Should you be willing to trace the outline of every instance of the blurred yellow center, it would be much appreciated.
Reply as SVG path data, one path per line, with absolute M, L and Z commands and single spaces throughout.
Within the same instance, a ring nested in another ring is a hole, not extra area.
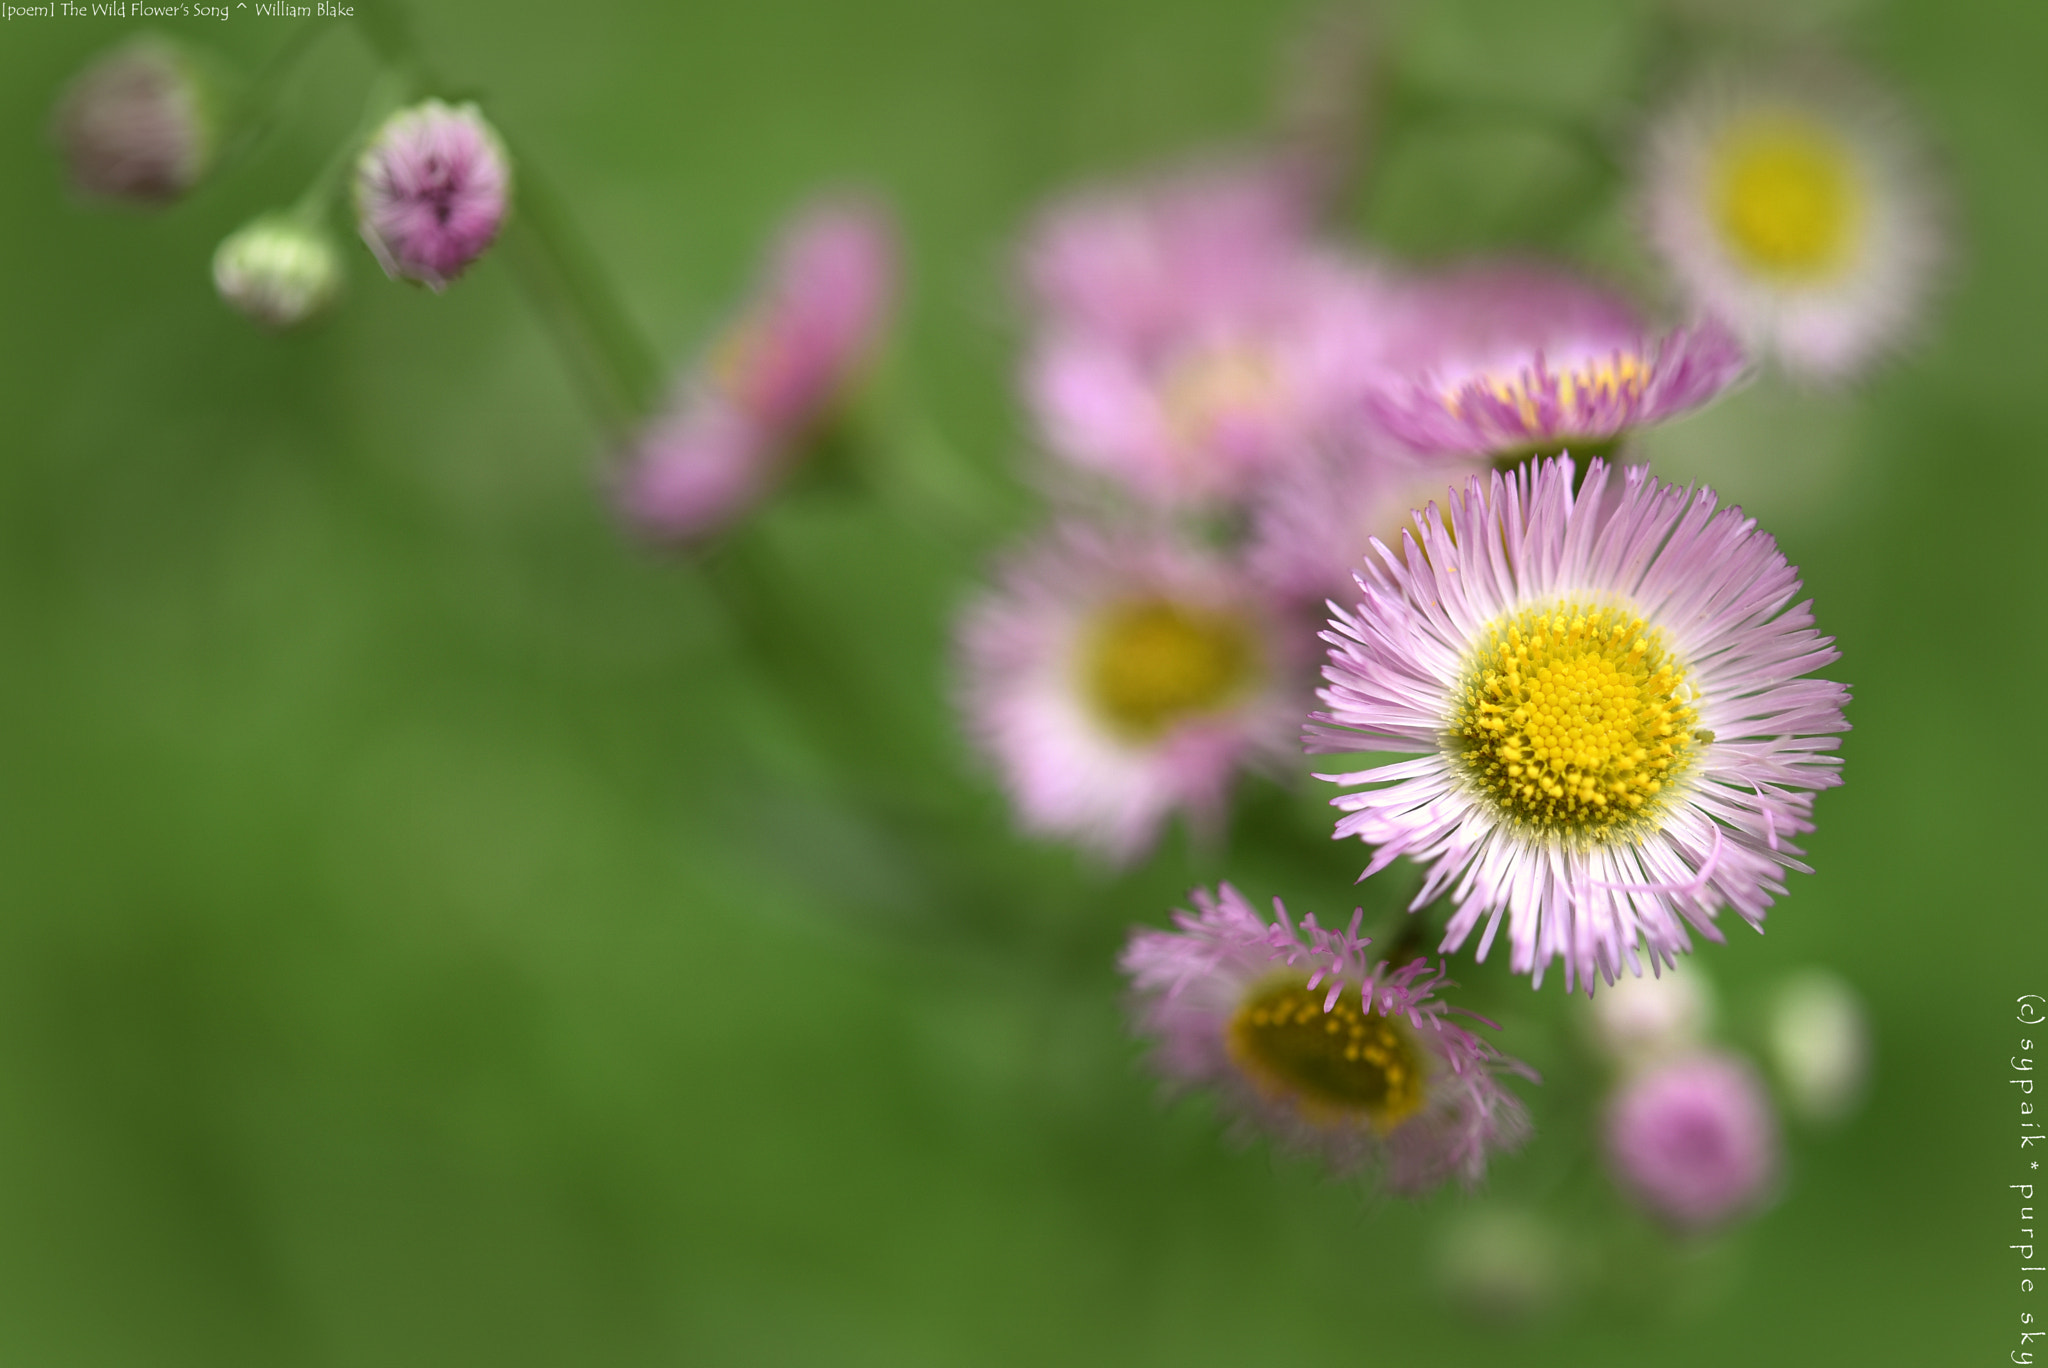
M 1252 625 L 1239 615 L 1154 599 L 1119 604 L 1099 618 L 1084 662 L 1086 695 L 1113 729 L 1134 740 L 1151 741 L 1184 718 L 1216 711 L 1235 701 L 1253 679 L 1257 653 Z
M 1468 660 L 1466 678 L 1450 729 L 1450 739 L 1468 776 L 1510 822 L 1543 833 L 1599 842 L 1631 838 L 1652 821 L 1669 786 L 1694 758 L 1696 716 L 1684 668 L 1670 656 L 1659 633 L 1625 608 L 1564 602 L 1514 613 L 1489 627 Z
M 1314 992 L 1295 982 L 1279 982 L 1254 992 L 1237 1010 L 1226 1029 L 1230 1056 L 1264 1093 L 1291 1098 L 1311 1120 L 1325 1121 L 1361 1115 L 1382 1132 L 1391 1130 L 1423 1106 L 1426 1082 L 1417 1049 L 1401 1021 L 1361 1010 L 1358 992 L 1350 991 L 1325 1013 L 1326 988 Z
M 1712 210 L 1724 239 L 1744 261 L 1760 271 L 1792 278 L 1825 277 L 1846 265 L 1862 222 L 1862 193 L 1849 149 L 1827 129 L 1798 117 L 1777 116 L 1743 122 L 1724 134 L 1713 158 Z
M 1197 443 L 1211 441 L 1230 424 L 1271 405 L 1279 389 L 1271 361 L 1258 350 L 1236 344 L 1199 348 L 1178 359 L 1166 372 L 1161 390 L 1168 424 L 1181 441 Z

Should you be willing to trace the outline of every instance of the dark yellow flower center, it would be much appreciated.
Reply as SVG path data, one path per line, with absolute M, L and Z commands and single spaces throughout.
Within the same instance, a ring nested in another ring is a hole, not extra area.
M 1263 1093 L 1290 1099 L 1311 1119 L 1323 1122 L 1361 1116 L 1382 1132 L 1392 1130 L 1424 1105 L 1427 1084 L 1421 1059 L 1407 1027 L 1399 1020 L 1361 1010 L 1359 992 L 1350 990 L 1326 1013 L 1327 988 L 1312 991 L 1297 981 L 1280 981 L 1255 991 L 1239 1008 L 1227 1026 L 1230 1055 Z
M 1085 689 L 1088 698 L 1112 729 L 1132 740 L 1152 741 L 1183 719 L 1221 710 L 1239 699 L 1253 680 L 1258 662 L 1253 626 L 1240 615 L 1157 599 L 1121 603 L 1101 615 L 1085 658 Z
M 1696 715 L 1684 667 L 1671 657 L 1659 633 L 1626 608 L 1567 602 L 1521 610 L 1487 627 L 1470 658 L 1448 739 L 1465 773 L 1505 818 L 1538 834 L 1599 843 L 1633 838 L 1652 824 L 1668 788 L 1687 768 L 1704 736 L 1695 738 Z
M 1789 278 L 1822 278 L 1845 265 L 1861 225 L 1864 197 L 1849 150 L 1828 130 L 1798 116 L 1775 116 L 1744 121 L 1724 134 L 1713 156 L 1712 209 L 1722 236 L 1740 258 L 1759 271 Z

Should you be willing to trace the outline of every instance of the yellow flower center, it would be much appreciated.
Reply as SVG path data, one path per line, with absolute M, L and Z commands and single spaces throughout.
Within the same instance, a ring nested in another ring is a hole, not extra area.
M 1427 1081 L 1417 1049 L 1402 1021 L 1361 1010 L 1359 993 L 1350 989 L 1329 1012 L 1322 1010 L 1328 989 L 1311 991 L 1297 981 L 1284 980 L 1255 991 L 1238 1009 L 1227 1027 L 1227 1042 L 1232 1058 L 1262 1092 L 1291 1099 L 1307 1118 L 1323 1123 L 1361 1116 L 1383 1133 L 1395 1128 L 1424 1105 Z
M 1745 120 L 1724 134 L 1712 158 L 1712 207 L 1721 235 L 1740 258 L 1758 271 L 1794 279 L 1822 279 L 1845 266 L 1859 237 L 1865 197 L 1850 150 L 1830 130 L 1798 115 L 1776 115 Z
M 1239 615 L 1158 599 L 1117 604 L 1098 619 L 1084 662 L 1086 695 L 1113 730 L 1134 741 L 1151 741 L 1185 718 L 1220 710 L 1239 698 L 1252 681 L 1258 664 L 1253 626 Z
M 1219 430 L 1249 414 L 1254 414 L 1272 405 L 1279 388 L 1270 359 L 1257 349 L 1241 345 L 1221 345 L 1199 348 L 1177 359 L 1168 369 L 1162 383 L 1162 400 L 1169 426 L 1181 441 L 1196 444 L 1214 440 Z
M 1488 627 L 1470 657 L 1448 739 L 1467 775 L 1507 820 L 1536 834 L 1597 843 L 1631 839 L 1653 825 L 1664 796 L 1695 756 L 1697 714 L 1684 667 L 1670 656 L 1660 634 L 1626 608 L 1567 602 L 1517 611 Z
M 1625 352 L 1550 374 L 1556 381 L 1559 408 L 1567 413 L 1577 404 L 1591 404 L 1616 398 L 1639 399 L 1653 374 L 1650 362 L 1639 354 Z M 1539 434 L 1545 426 L 1540 406 L 1541 391 L 1532 386 L 1533 374 L 1528 372 L 1485 374 L 1476 381 L 1500 402 L 1515 409 L 1525 432 Z M 1443 404 L 1453 416 L 1462 416 L 1461 386 L 1443 392 Z

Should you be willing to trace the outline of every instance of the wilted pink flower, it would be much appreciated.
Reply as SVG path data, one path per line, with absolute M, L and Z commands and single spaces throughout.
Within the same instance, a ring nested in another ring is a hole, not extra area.
M 1454 1009 L 1435 996 L 1451 982 L 1424 958 L 1398 967 L 1369 959 L 1357 912 L 1346 931 L 1324 928 L 1310 915 L 1297 928 L 1276 897 L 1273 923 L 1259 916 L 1236 889 L 1225 883 L 1213 894 L 1198 888 L 1192 895 L 1198 913 L 1177 912 L 1174 931 L 1136 930 L 1120 962 L 1132 982 L 1139 1030 L 1154 1043 L 1153 1064 L 1175 1086 L 1215 1088 L 1246 1129 L 1263 1132 L 1285 1147 L 1317 1155 L 1339 1172 L 1375 1167 L 1389 1190 L 1415 1194 L 1455 1177 L 1470 1186 L 1484 1175 L 1488 1154 L 1515 1148 L 1529 1133 L 1526 1113 L 1498 1076 L 1511 1072 L 1535 1081 L 1534 1072 L 1451 1020 Z
M 371 139 L 356 165 L 355 197 L 361 235 L 389 276 L 416 280 L 439 292 L 493 243 L 507 214 L 512 193 L 509 160 L 498 136 L 473 102 L 454 106 L 432 99 L 392 114 Z
M 1286 645 L 1268 601 L 1242 574 L 1210 554 L 1154 533 L 1067 526 L 1046 537 L 1002 568 L 997 587 L 972 606 L 962 625 L 963 702 L 970 730 L 995 763 L 1027 831 L 1068 838 L 1121 862 L 1144 853 L 1175 809 L 1207 827 L 1220 821 L 1229 782 L 1240 765 L 1282 755 L 1302 704 Z
M 1409 283 L 1404 293 L 1394 358 L 1372 400 L 1372 413 L 1393 438 L 1421 454 L 1509 455 L 1606 445 L 1626 431 L 1678 415 L 1710 400 L 1736 382 L 1746 368 L 1743 352 L 1727 329 L 1709 322 L 1660 334 L 1653 332 L 1624 298 L 1554 266 L 1489 261 Z
M 1367 874 L 1406 854 L 1430 866 L 1415 909 L 1447 893 L 1455 904 L 1442 947 L 1453 951 L 1484 923 L 1478 953 L 1483 959 L 1507 916 L 1514 971 L 1534 974 L 1562 958 L 1568 987 L 1643 969 L 1638 949 L 1667 964 L 1691 946 L 1687 927 L 1719 941 L 1714 918 L 1724 904 L 1759 926 L 1788 869 L 1806 871 L 1790 838 L 1809 829 L 1813 793 L 1840 783 L 1837 733 L 1847 730 L 1844 685 L 1801 677 L 1838 659 L 1830 639 L 1818 635 L 1795 568 L 1740 509 L 1718 510 L 1712 491 L 1672 488 L 1633 468 L 1615 486 L 1607 466 L 1595 461 L 1575 494 L 1572 461 L 1552 458 L 1470 483 L 1424 514 L 1420 538 L 1404 532 L 1400 555 L 1378 544 L 1362 566 L 1362 603 L 1332 620 L 1322 702 L 1306 737 L 1313 751 L 1415 752 L 1418 758 L 1325 779 L 1362 790 L 1332 800 L 1345 813 L 1336 831 L 1376 846 Z
M 214 132 L 201 80 L 186 54 L 166 39 L 145 35 L 100 56 L 70 83 L 55 110 L 54 135 L 74 187 L 88 195 L 138 204 L 159 205 L 178 199 L 196 183 L 212 159 Z
M 1683 1230 L 1700 1230 L 1753 1208 L 1764 1198 L 1778 1167 L 1777 1123 L 1762 1083 L 1748 1063 L 1730 1054 L 1704 1053 L 1675 1061 L 1628 1079 L 1611 1105 L 1606 1124 L 1606 1150 L 1617 1181 L 1646 1211 Z
M 806 434 L 825 418 L 874 349 L 895 291 L 896 255 L 893 231 L 882 212 L 860 201 L 833 200 L 810 207 L 787 228 L 759 296 L 685 375 L 669 408 L 645 429 L 621 486 L 622 507 L 636 523 L 661 537 L 689 541 L 719 529 L 763 497 L 781 477 Z
M 1303 235 L 1298 193 L 1280 173 L 1254 169 L 1139 188 L 1123 196 L 1095 194 L 1050 214 L 1026 247 L 1026 274 L 1041 315 L 1023 381 L 1043 438 L 1052 452 L 1152 503 L 1169 506 L 1239 498 L 1265 472 L 1301 452 L 1326 428 L 1356 420 L 1362 379 L 1377 358 L 1385 286 L 1375 272 L 1314 247 Z

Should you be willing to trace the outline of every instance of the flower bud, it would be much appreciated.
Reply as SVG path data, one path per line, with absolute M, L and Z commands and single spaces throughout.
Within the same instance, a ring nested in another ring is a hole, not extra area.
M 166 205 L 188 192 L 210 166 L 216 132 L 203 81 L 189 56 L 166 39 L 146 35 L 103 54 L 74 78 L 57 104 L 52 132 L 74 188 L 88 196 L 143 205 Z
M 1634 1076 L 1613 1099 L 1606 1120 L 1606 1146 L 1610 1169 L 1622 1188 L 1645 1210 L 1680 1231 L 1700 1231 L 1757 1208 L 1768 1195 L 1780 1163 L 1776 1121 L 1762 1083 L 1744 1059 L 1725 1053 L 1703 1053 L 1670 1062 Z
M 455 106 L 431 99 L 391 115 L 372 138 L 356 164 L 355 197 L 361 235 L 390 277 L 416 280 L 439 292 L 492 244 L 508 211 L 511 188 L 510 162 L 500 139 L 473 102 Z
M 1611 1061 L 1624 1067 L 1636 1067 L 1697 1047 L 1712 1026 L 1714 1007 L 1711 985 L 1697 967 L 1689 964 L 1683 974 L 1670 967 L 1657 977 L 1620 977 L 1614 984 L 1598 989 L 1589 1006 L 1589 1027 L 1594 1042 Z
M 287 329 L 303 323 L 324 309 L 338 292 L 342 273 L 340 257 L 329 237 L 318 228 L 288 215 L 267 215 L 254 220 L 222 241 L 213 258 L 213 278 L 222 299 L 256 322 L 272 329 Z
M 1867 1081 L 1871 1059 L 1867 1020 L 1856 994 L 1838 976 L 1816 969 L 1795 976 L 1784 984 L 1774 1001 L 1769 1026 L 1770 1056 L 1792 1110 L 1804 1120 L 1820 1123 L 1838 1121 L 1858 1104 Z

